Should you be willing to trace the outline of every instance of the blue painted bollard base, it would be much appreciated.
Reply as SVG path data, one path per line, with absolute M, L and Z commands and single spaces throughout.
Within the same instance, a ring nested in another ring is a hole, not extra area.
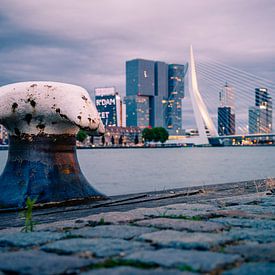
M 105 197 L 91 186 L 82 173 L 79 166 L 76 153 L 76 141 L 74 136 L 68 135 L 52 135 L 30 136 L 27 135 L 23 136 L 10 136 L 10 142 L 9 153 L 6 166 L 0 178 L 0 208 L 13 207 L 24 207 L 27 197 L 38 199 L 36 203 L 58 202 L 73 199 L 81 199 L 85 198 L 104 199 Z

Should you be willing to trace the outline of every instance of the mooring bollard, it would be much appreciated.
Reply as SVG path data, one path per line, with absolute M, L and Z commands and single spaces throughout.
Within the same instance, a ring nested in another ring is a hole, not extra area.
M 58 202 L 73 199 L 80 199 L 84 198 L 99 199 L 105 197 L 91 186 L 82 173 L 76 155 L 76 135 L 79 129 L 83 129 L 93 133 L 104 133 L 104 127 L 96 109 L 86 90 L 78 86 L 54 82 L 35 81 L 16 83 L 0 87 L 0 123 L 6 127 L 9 133 L 9 148 L 8 159 L 4 170 L 0 178 L 0 207 L 23 207 L 27 197 L 37 198 L 37 202 Z

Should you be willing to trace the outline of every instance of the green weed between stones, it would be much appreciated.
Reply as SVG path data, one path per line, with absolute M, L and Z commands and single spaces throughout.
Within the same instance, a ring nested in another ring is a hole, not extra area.
M 158 216 L 164 218 L 177 219 L 181 219 L 195 221 L 201 221 L 203 220 L 202 217 L 198 216 L 192 216 L 176 215 L 166 215 L 166 212 L 162 213 Z
M 31 199 L 29 196 L 26 201 L 26 210 L 24 210 L 21 216 L 24 220 L 25 219 L 24 227 L 21 230 L 21 232 L 33 232 L 35 228 L 36 223 L 33 220 L 33 207 L 35 203 L 37 200 L 37 198 Z
M 104 218 L 100 218 L 100 221 L 99 219 L 98 225 L 104 225 L 105 223 L 105 222 Z
M 195 272 L 198 270 L 194 270 L 191 266 L 184 264 L 179 266 L 178 267 L 178 268 L 180 271 L 184 271 Z

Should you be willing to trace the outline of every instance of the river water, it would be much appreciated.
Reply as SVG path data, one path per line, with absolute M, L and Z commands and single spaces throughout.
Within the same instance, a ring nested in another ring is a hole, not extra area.
M 194 148 L 124 149 L 86 149 L 78 150 L 78 157 L 83 172 L 95 188 L 107 195 L 114 195 L 153 191 L 193 186 L 242 181 L 275 177 L 275 147 L 262 147 L 226 147 Z M 7 156 L 7 151 L 0 151 L 0 173 L 4 169 Z

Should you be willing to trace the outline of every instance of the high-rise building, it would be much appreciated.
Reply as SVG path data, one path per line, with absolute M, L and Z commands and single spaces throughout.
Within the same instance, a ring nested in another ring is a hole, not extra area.
M 123 104 L 121 98 L 117 92 L 116 91 L 115 87 L 106 87 L 102 88 L 95 88 L 95 99 L 96 107 L 103 123 L 106 126 L 126 126 L 124 125 L 123 124 Z
M 182 133 L 182 100 L 184 97 L 184 85 L 185 67 L 184 65 L 176 64 L 170 64 L 168 68 L 168 78 L 169 76 L 168 85 L 168 99 L 166 109 L 166 126 L 170 134 L 178 135 Z
M 249 107 L 249 133 L 253 134 L 258 133 L 268 133 L 272 132 L 272 98 L 266 88 L 256 88 L 255 91 L 255 106 L 253 106 Z
M 222 107 L 218 107 L 218 134 L 222 136 L 225 135 L 234 135 L 235 133 L 235 115 L 232 111 L 231 107 L 224 106 Z
M 165 126 L 163 114 L 164 111 L 163 106 L 163 100 L 167 99 L 168 91 L 168 66 L 163 62 L 158 62 L 140 59 L 134 59 L 126 62 L 126 95 L 125 99 L 126 107 L 126 122 L 127 126 L 137 126 L 142 128 L 150 126 L 154 127 L 157 126 Z
M 127 126 L 135 126 L 143 128 L 150 126 L 155 127 L 164 127 L 169 129 L 168 126 L 169 118 L 172 131 L 173 130 L 181 130 L 181 99 L 184 95 L 184 65 L 169 65 L 163 62 L 139 59 L 135 59 L 126 62 L 126 95 L 125 99 L 126 107 L 126 122 Z M 171 98 L 170 106 L 168 109 L 169 102 L 168 98 Z
M 235 107 L 234 96 L 234 92 L 233 88 L 226 83 L 223 87 L 219 93 L 219 99 L 220 107 L 218 107 L 218 134 L 221 135 L 234 135 L 235 133 Z
M 166 63 L 157 61 L 156 63 L 155 61 L 155 91 L 153 99 L 152 110 L 151 109 L 152 117 L 152 126 L 158 127 L 158 126 L 162 127 L 166 127 L 165 120 L 165 101 L 167 100 L 168 94 L 168 66 Z
M 151 125 L 150 122 L 149 105 L 150 107 L 149 101 L 149 97 L 147 96 L 142 96 L 132 95 L 130 96 L 126 96 L 125 98 L 126 110 L 126 125 L 130 127 L 132 126 L 135 127 L 145 128 Z
M 220 106 L 227 106 L 232 108 L 232 110 L 234 109 L 235 105 L 235 99 L 233 87 L 229 86 L 228 83 L 225 83 L 225 84 L 221 90 L 219 94 L 219 98 Z

